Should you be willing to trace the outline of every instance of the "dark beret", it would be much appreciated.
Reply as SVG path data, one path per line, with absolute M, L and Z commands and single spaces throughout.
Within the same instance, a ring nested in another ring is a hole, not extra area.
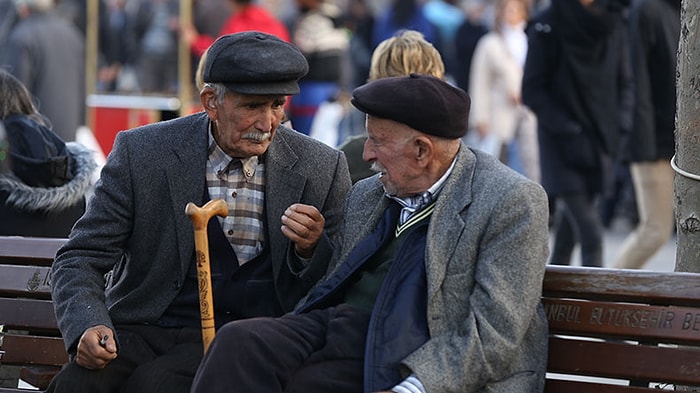
M 467 131 L 471 99 L 465 91 L 433 76 L 416 74 L 405 76 L 380 78 L 357 88 L 353 91 L 352 104 L 361 111 L 369 115 L 399 122 L 407 125 L 423 133 L 453 139 L 459 138 L 465 135 Z
M 298 80 L 308 72 L 308 64 L 302 53 L 294 46 L 273 35 L 255 31 L 220 36 L 208 49 L 201 79 L 206 83 L 222 83 L 230 90 L 238 93 L 256 95 L 293 95 L 299 92 Z

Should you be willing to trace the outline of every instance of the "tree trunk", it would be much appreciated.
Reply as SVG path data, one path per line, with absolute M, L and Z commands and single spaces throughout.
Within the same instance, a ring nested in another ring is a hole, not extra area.
M 678 54 L 676 132 L 676 155 L 674 161 L 675 176 L 674 181 L 675 211 L 678 242 L 675 271 L 700 272 L 700 0 L 683 0 L 681 8 L 681 31 Z

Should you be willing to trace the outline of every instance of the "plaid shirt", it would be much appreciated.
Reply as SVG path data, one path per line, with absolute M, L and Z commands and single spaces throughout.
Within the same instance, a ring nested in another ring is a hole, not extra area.
M 234 159 L 228 156 L 216 143 L 211 133 L 210 127 L 208 157 L 206 175 L 207 186 L 211 199 L 221 198 L 227 202 L 228 214 L 225 218 L 217 217 L 225 234 L 237 256 L 239 266 L 253 259 L 260 254 L 264 246 L 264 221 L 263 216 L 264 204 L 265 166 L 256 156 L 244 159 Z

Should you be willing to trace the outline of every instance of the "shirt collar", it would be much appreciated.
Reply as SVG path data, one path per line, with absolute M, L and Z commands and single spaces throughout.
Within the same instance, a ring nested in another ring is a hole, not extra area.
M 221 178 L 227 175 L 230 170 L 234 167 L 235 163 L 240 162 L 242 166 L 242 170 L 244 177 L 248 179 L 252 178 L 255 173 L 258 163 L 258 157 L 254 156 L 246 158 L 232 158 L 226 154 L 216 142 L 213 136 L 211 122 L 209 122 L 208 133 L 209 131 L 209 139 L 208 158 L 217 177 Z
M 454 169 L 457 157 L 455 157 L 447 171 L 441 176 L 441 178 L 430 187 L 425 192 L 405 197 L 398 197 L 385 192 L 385 196 L 399 203 L 404 208 L 414 212 L 419 210 L 435 201 L 443 188 L 447 179 Z

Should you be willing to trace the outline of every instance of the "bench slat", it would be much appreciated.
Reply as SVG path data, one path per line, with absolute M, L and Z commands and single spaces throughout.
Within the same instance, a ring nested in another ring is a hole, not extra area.
M 550 337 L 548 372 L 630 380 L 645 380 L 657 382 L 686 385 L 700 385 L 700 351 L 693 349 L 663 347 L 605 342 L 574 340 L 557 337 Z
M 544 393 L 560 393 L 564 392 L 569 393 L 644 393 L 659 392 L 658 389 L 638 387 L 633 387 L 622 385 L 611 385 L 595 383 L 590 383 L 578 381 L 553 379 L 548 379 L 545 388 Z
M 548 265 L 543 285 L 543 295 L 551 297 L 567 297 L 583 299 L 639 302 L 651 304 L 666 305 L 674 304 L 679 306 L 700 307 L 700 274 L 673 272 L 653 272 L 641 270 L 627 270 Z
M 0 265 L 0 270 L 3 274 L 0 274 L 0 296 L 17 296 L 50 299 L 50 267 L 32 266 L 4 265 Z
M 665 306 L 653 306 L 641 304 L 595 301 L 588 301 L 543 297 L 543 301 L 548 317 L 550 333 L 573 334 L 604 338 L 623 338 L 629 340 L 638 340 L 677 344 L 696 345 L 700 344 L 700 310 L 696 308 Z
M 28 299 L 12 298 L 0 298 L 0 324 L 4 325 L 6 329 L 40 330 L 53 331 L 58 331 L 57 324 L 51 300 Z
M 15 364 L 22 365 L 27 364 L 38 365 L 61 366 L 68 362 L 68 356 L 64 346 L 63 340 L 59 337 L 52 337 L 28 335 L 5 333 L 2 342 L 2 350 L 4 353 L 0 361 L 3 364 Z
M 50 266 L 58 249 L 68 240 L 64 238 L 44 238 L 13 236 L 0 236 L 0 263 L 21 264 L 28 264 L 46 266 Z M 28 261 L 23 262 L 24 258 Z

